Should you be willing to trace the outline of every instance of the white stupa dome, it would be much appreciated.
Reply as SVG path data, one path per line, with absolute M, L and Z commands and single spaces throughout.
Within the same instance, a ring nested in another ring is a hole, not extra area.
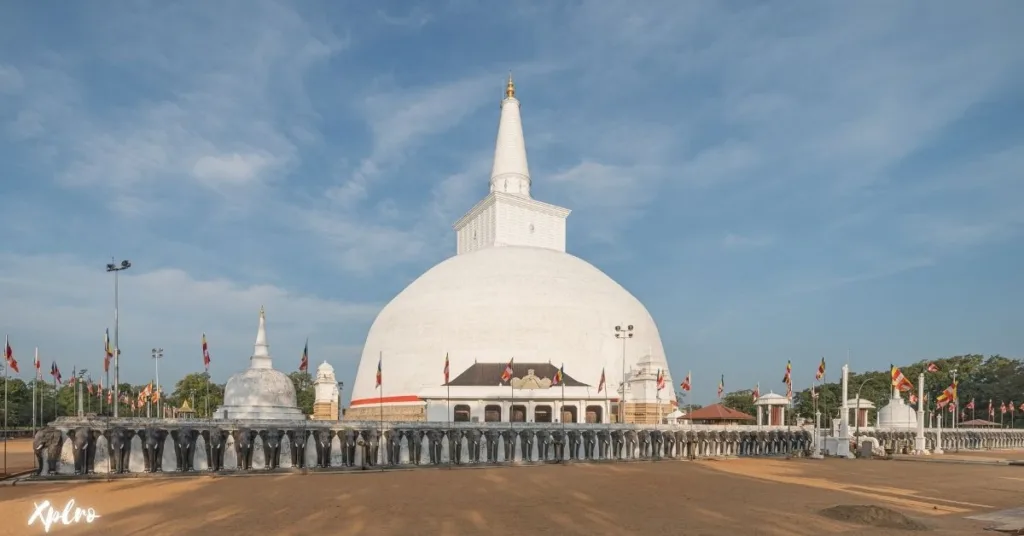
M 561 251 L 537 247 L 505 246 L 490 247 L 449 258 L 423 274 L 386 305 L 370 328 L 353 388 L 353 406 L 361 400 L 410 401 L 422 390 L 442 386 L 445 354 L 449 355 L 452 378 L 476 362 L 505 363 L 514 356 L 518 362 L 547 362 L 564 366 L 565 374 L 596 388 L 603 370 L 611 396 L 615 398 L 623 366 L 623 341 L 615 338 L 615 326 L 633 324 L 633 337 L 626 341 L 626 369 L 649 357 L 652 365 L 666 369 L 666 381 L 672 385 L 657 326 L 645 307 L 623 287 L 588 262 Z M 382 356 L 382 393 L 375 387 L 378 358 Z M 662 394 L 664 402 L 674 400 L 674 389 L 666 389 Z
M 889 428 L 916 429 L 917 425 L 917 415 L 915 410 L 910 406 L 906 404 L 902 397 L 897 395 L 891 398 L 888 404 L 879 409 L 877 413 L 878 428 Z
M 273 369 L 266 336 L 264 312 L 261 308 L 258 332 L 253 354 L 250 358 L 250 368 L 231 377 L 227 382 L 224 393 L 224 404 L 214 413 L 214 418 L 221 419 L 305 419 L 304 414 L 298 409 L 294 386 L 290 378 L 282 372 Z

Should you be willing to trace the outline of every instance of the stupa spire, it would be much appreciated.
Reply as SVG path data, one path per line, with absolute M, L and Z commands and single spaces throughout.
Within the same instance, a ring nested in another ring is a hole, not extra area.
M 272 363 L 269 351 L 269 346 L 267 342 L 265 319 L 265 309 L 261 305 L 258 330 L 254 347 L 254 351 L 251 360 L 250 368 L 272 368 Z
M 501 110 L 495 152 L 490 181 L 490 191 L 518 195 L 529 198 L 531 181 L 528 166 L 520 109 L 520 102 L 515 96 L 515 84 L 510 71 L 503 99 L 500 106 Z

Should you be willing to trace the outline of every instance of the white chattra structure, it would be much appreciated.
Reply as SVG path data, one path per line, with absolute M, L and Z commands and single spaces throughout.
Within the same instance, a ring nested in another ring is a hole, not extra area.
M 383 308 L 368 332 L 345 418 L 357 420 L 503 421 L 544 422 L 608 422 L 621 414 L 656 419 L 671 412 L 675 404 L 673 383 L 656 323 L 642 303 L 616 282 L 591 264 L 566 252 L 566 220 L 570 210 L 533 199 L 520 108 L 510 74 L 502 103 L 489 193 L 454 224 L 457 253 L 420 276 Z M 652 375 L 662 371 L 664 386 L 631 394 L 630 377 L 634 374 Z M 633 326 L 631 339 L 616 339 L 615 326 Z M 445 385 L 445 357 L 449 359 L 450 382 Z M 509 360 L 513 362 L 511 378 L 502 377 Z M 618 402 L 624 390 L 626 405 L 621 413 Z M 558 386 L 554 379 L 561 368 L 564 382 Z M 381 385 L 376 384 L 380 365 Z
M 248 369 L 231 377 L 226 384 L 224 395 L 224 404 L 215 411 L 213 419 L 302 420 L 306 417 L 297 406 L 295 388 L 290 378 L 282 372 L 274 369 L 267 341 L 265 311 L 261 306 L 256 340 Z
M 325 361 L 317 367 L 316 375 L 313 386 L 315 394 L 312 419 L 317 420 L 338 420 L 339 410 L 339 387 L 333 367 Z

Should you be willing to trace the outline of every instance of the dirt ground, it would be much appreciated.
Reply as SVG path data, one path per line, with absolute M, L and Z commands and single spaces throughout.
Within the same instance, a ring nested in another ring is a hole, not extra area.
M 71 535 L 100 530 L 107 534 L 180 535 L 323 534 L 356 535 L 464 534 L 583 535 L 737 535 L 904 534 L 835 521 L 817 513 L 835 505 L 876 505 L 895 509 L 932 528 L 929 534 L 946 535 L 984 534 L 984 524 L 964 517 L 1021 506 L 1024 501 L 1024 468 L 989 465 L 917 463 L 877 460 L 801 460 L 739 459 L 735 460 L 457 469 L 424 469 L 411 471 L 174 478 L 142 478 L 110 482 L 25 484 L 0 487 L 0 535 L 44 534 L 41 525 L 26 525 L 34 504 L 49 499 L 59 510 L 72 498 L 80 507 L 92 507 L 101 516 L 92 523 L 53 527 L 51 531 Z
M 12 439 L 6 442 L 6 474 L 14 474 L 34 468 L 34 461 L 32 451 L 32 439 Z M 5 443 L 0 439 L 0 451 L 1 453 Z M 4 473 L 4 467 L 0 464 L 0 474 Z

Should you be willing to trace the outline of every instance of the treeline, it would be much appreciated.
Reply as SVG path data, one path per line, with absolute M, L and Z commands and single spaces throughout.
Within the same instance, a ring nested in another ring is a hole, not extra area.
M 925 360 L 903 365 L 896 364 L 907 378 L 914 384 L 913 394 L 917 394 L 919 375 L 924 371 L 928 410 L 934 409 L 937 396 L 952 383 L 955 369 L 960 406 L 968 420 L 975 418 L 989 420 L 988 408 L 990 399 L 995 407 L 994 422 L 1000 422 L 1000 408 L 1002 403 L 1009 405 L 1011 401 L 1016 405 L 1016 417 L 1013 421 L 1016 427 L 1024 427 L 1024 412 L 1019 409 L 1024 400 L 1024 360 L 994 355 L 986 357 L 977 353 L 934 360 Z M 873 402 L 878 409 L 887 404 L 891 393 L 890 370 L 850 373 L 848 384 L 848 398 L 855 399 L 859 390 L 861 398 Z M 841 363 L 834 361 L 827 366 L 826 382 L 819 384 L 815 381 L 815 390 L 819 393 L 818 408 L 822 413 L 822 423 L 827 422 L 826 415 L 836 416 L 841 400 Z M 756 415 L 751 389 L 731 392 L 723 396 L 723 405 L 752 415 Z M 813 419 L 814 405 L 811 387 L 794 393 L 794 409 L 797 416 Z M 783 395 L 786 387 L 780 382 L 776 385 L 762 383 L 760 387 L 762 395 L 772 390 Z M 965 408 L 972 399 L 976 402 L 974 412 Z M 928 366 L 931 362 L 938 368 L 938 372 L 928 372 Z M 1009 427 L 1011 419 L 1008 413 L 1002 422 Z M 804 375 L 813 380 L 813 372 L 809 371 Z
M 40 421 L 47 424 L 58 416 L 73 416 L 77 409 L 75 388 L 66 382 L 55 387 L 53 382 L 31 380 L 27 381 L 14 377 L 6 379 L 0 376 L 0 398 L 6 381 L 7 393 L 7 424 L 9 428 L 23 428 L 31 426 L 33 383 L 36 390 L 36 411 Z M 199 418 L 206 417 L 223 403 L 225 385 L 208 381 L 204 373 L 193 373 L 187 375 L 171 386 L 164 384 L 161 406 L 179 408 L 187 401 Z M 311 414 L 315 396 L 311 374 L 304 372 L 292 372 L 289 376 L 296 389 L 298 407 L 306 414 Z M 138 393 L 142 392 L 147 384 L 121 383 L 120 393 L 128 395 L 128 401 L 119 403 L 119 416 L 146 415 L 146 405 L 138 405 L 133 409 L 131 400 L 138 402 Z M 107 403 L 106 389 L 101 396 L 96 388 L 91 396 L 84 383 L 81 387 L 84 412 L 99 415 L 113 415 L 113 407 Z M 150 398 L 150 415 L 156 416 L 158 411 Z M 0 399 L 0 422 L 2 422 L 4 408 Z

